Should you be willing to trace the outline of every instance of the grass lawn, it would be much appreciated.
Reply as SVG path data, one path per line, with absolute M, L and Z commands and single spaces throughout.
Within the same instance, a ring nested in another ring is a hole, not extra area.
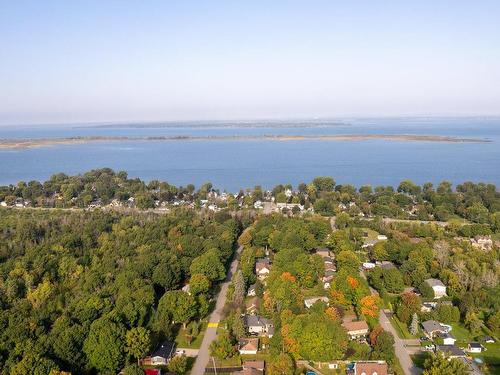
M 500 343 L 497 342 L 492 344 L 482 344 L 487 349 L 481 353 L 477 354 L 471 354 L 471 356 L 475 358 L 479 358 L 485 362 L 489 366 L 491 366 L 491 374 L 500 374 Z
M 413 339 L 419 337 L 411 335 L 407 328 L 405 324 L 399 321 L 396 316 L 394 316 L 389 319 L 392 325 L 395 329 L 398 334 L 399 337 L 403 339 Z
M 449 325 L 453 326 L 452 327 L 452 329 L 450 333 L 456 338 L 459 343 L 464 343 L 468 344 L 471 341 L 473 341 L 473 337 L 471 334 L 465 327 L 458 323 L 454 323 Z
M 201 323 L 199 335 L 192 339 L 191 343 L 189 344 L 186 336 L 186 332 L 182 327 L 180 328 L 176 338 L 175 337 L 176 346 L 179 348 L 185 348 L 196 349 L 200 348 L 207 325 L 206 321 Z
M 224 359 L 220 359 L 214 358 L 215 360 L 216 367 L 227 367 L 240 366 L 242 363 L 241 358 L 238 353 L 237 355 L 233 356 L 235 357 Z M 208 366 L 206 367 L 210 367 L 213 363 L 210 359 Z
M 371 240 L 376 240 L 379 233 L 369 228 L 361 228 L 364 233 L 365 231 L 368 235 L 369 236 L 365 237 L 366 239 Z

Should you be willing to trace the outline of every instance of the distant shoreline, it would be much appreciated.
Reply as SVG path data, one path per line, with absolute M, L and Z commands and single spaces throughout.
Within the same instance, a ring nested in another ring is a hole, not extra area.
M 359 141 L 376 140 L 422 142 L 468 143 L 490 143 L 493 141 L 482 138 L 465 138 L 450 136 L 399 134 L 398 134 L 347 134 L 343 135 L 257 135 L 253 136 L 245 135 L 223 136 L 150 136 L 140 137 L 118 136 L 89 136 L 57 138 L 29 139 L 0 139 L 0 149 L 24 149 L 59 145 L 80 144 L 94 142 L 118 142 L 141 141 L 252 141 Z

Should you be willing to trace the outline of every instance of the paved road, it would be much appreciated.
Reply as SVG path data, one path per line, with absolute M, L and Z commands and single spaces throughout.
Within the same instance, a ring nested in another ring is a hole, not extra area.
M 379 316 L 380 323 L 384 330 L 390 332 L 394 336 L 395 344 L 395 353 L 405 374 L 408 375 L 418 375 L 421 373 L 421 369 L 417 368 L 413 363 L 407 350 L 405 346 L 405 340 L 400 339 L 396 331 L 390 322 L 386 310 L 380 310 L 380 318 Z
M 206 367 L 210 358 L 209 349 L 210 344 L 216 339 L 217 333 L 217 327 L 219 322 L 223 317 L 223 310 L 225 303 L 229 284 L 230 284 L 233 273 L 236 272 L 238 264 L 238 255 L 241 251 L 243 247 L 239 247 L 234 257 L 225 281 L 221 285 L 220 291 L 217 297 L 215 309 L 210 316 L 208 326 L 204 335 L 204 337 L 191 373 L 191 375 L 203 375 Z
M 384 330 L 390 332 L 394 336 L 395 344 L 394 343 L 396 357 L 398 358 L 405 375 L 419 375 L 422 371 L 414 365 L 409 354 L 408 348 L 405 345 L 410 344 L 415 345 L 415 340 L 404 340 L 399 337 L 396 331 L 392 325 L 389 320 L 388 314 L 392 314 L 389 312 L 381 309 L 379 315 L 379 321 L 381 325 Z M 371 295 L 378 295 L 377 291 L 370 286 Z M 360 271 L 360 276 L 366 280 L 366 276 L 363 271 Z M 412 348 L 412 354 L 416 351 Z

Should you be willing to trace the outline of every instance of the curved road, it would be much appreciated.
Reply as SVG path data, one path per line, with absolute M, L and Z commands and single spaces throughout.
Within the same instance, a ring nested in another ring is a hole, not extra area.
M 236 252 L 231 263 L 226 279 L 220 286 L 220 291 L 217 297 L 215 309 L 210 316 L 209 321 L 202 343 L 198 352 L 198 355 L 191 371 L 191 375 L 203 375 L 206 367 L 210 358 L 209 349 L 210 344 L 216 339 L 218 323 L 223 317 L 223 310 L 225 303 L 229 284 L 230 284 L 232 276 L 237 269 L 238 263 L 238 257 L 243 247 L 239 247 Z

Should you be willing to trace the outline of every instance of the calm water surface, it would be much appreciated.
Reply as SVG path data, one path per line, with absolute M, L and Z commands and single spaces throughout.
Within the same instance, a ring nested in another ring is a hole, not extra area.
M 102 142 L 74 145 L 53 146 L 21 150 L 0 150 L 0 184 L 8 184 L 23 180 L 43 180 L 58 172 L 77 174 L 94 168 L 107 167 L 128 172 L 130 177 L 139 177 L 146 180 L 159 179 L 178 185 L 193 183 L 198 186 L 210 180 L 218 188 L 233 191 L 257 185 L 269 188 L 279 183 L 293 183 L 307 182 L 319 175 L 331 175 L 340 183 L 383 185 L 396 185 L 407 177 L 417 183 L 432 182 L 436 183 L 444 179 L 457 183 L 465 181 L 480 181 L 500 184 L 500 119 L 382 119 L 378 120 L 350 120 L 344 124 L 314 122 L 301 125 L 296 123 L 265 124 L 259 123 L 259 127 L 236 123 L 231 127 L 207 123 L 205 127 L 188 123 L 171 124 L 167 127 L 130 127 L 126 126 L 107 128 L 64 126 L 10 127 L 0 128 L 0 138 L 41 138 L 95 135 L 104 136 L 164 136 L 253 135 L 276 134 L 300 135 L 359 134 L 413 134 L 487 138 L 491 143 L 404 142 L 380 140 L 356 141 L 176 141 L 156 142 L 146 141 Z

